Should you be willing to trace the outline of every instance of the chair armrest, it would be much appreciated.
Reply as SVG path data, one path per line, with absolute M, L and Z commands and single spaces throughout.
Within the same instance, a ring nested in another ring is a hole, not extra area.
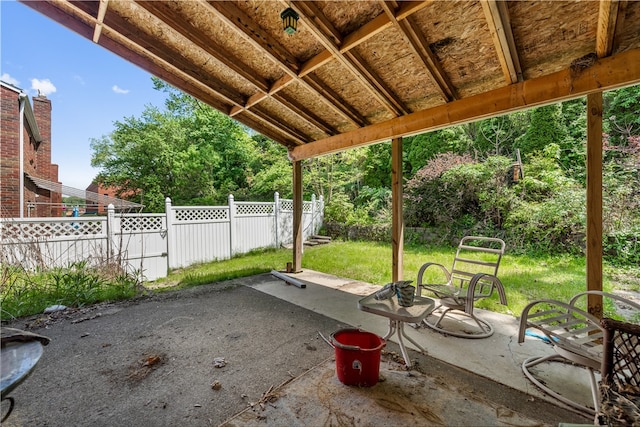
M 445 268 L 442 264 L 430 262 L 422 265 L 419 271 L 417 276 L 416 287 L 416 293 L 421 296 L 421 289 L 427 289 L 437 294 L 437 289 L 430 289 L 428 284 L 423 284 L 423 278 L 424 274 L 428 268 L 433 267 L 439 267 L 444 274 L 446 278 L 446 283 L 440 284 L 438 285 L 440 286 L 449 284 L 451 280 L 451 274 L 446 267 Z
M 417 283 L 418 287 L 426 286 L 423 283 L 423 276 L 426 271 L 429 267 L 439 267 L 445 275 L 448 284 L 451 279 L 451 274 L 446 267 L 445 268 L 442 264 L 430 262 L 422 265 L 418 273 L 417 278 Z
M 482 285 L 487 281 L 493 282 L 491 283 L 492 289 L 496 289 L 499 295 L 501 305 L 507 305 L 507 300 L 504 288 L 500 280 L 496 276 L 485 273 L 478 273 L 473 276 L 468 285 L 467 294 L 465 305 L 465 312 L 471 314 L 473 310 L 475 298 L 475 289 L 478 284 Z
M 550 342 L 557 342 L 559 338 L 543 327 L 530 319 L 534 317 L 540 317 L 545 314 L 544 320 L 552 317 L 560 324 L 563 319 L 573 318 L 577 315 L 582 318 L 588 323 L 603 331 L 603 329 L 598 318 L 572 304 L 565 303 L 557 300 L 547 299 L 537 300 L 528 304 L 523 310 L 520 319 L 518 338 L 518 343 L 524 342 L 526 329 L 530 327 L 537 329 L 550 339 Z M 551 306 L 539 312 L 535 312 L 530 315 L 531 310 L 536 306 L 545 304 Z M 533 315 L 540 314 L 538 316 Z

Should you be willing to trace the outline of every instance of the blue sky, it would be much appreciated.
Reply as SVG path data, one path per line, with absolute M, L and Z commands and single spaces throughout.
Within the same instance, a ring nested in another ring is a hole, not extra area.
M 52 162 L 59 165 L 59 180 L 65 185 L 85 190 L 98 171 L 90 166 L 91 154 L 90 141 L 111 133 L 114 129 L 113 122 L 132 116 L 139 117 L 147 104 L 163 107 L 165 95 L 153 89 L 150 74 L 110 52 L 24 5 L 13 1 L 0 0 L 0 73 L 1 79 L 22 89 L 32 98 L 40 88 L 52 102 Z

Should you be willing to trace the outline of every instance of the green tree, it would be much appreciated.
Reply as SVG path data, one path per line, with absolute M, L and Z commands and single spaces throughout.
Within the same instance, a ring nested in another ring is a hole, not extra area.
M 137 201 L 145 205 L 147 211 L 163 210 L 165 197 L 171 197 L 175 204 L 216 204 L 225 203 L 228 193 L 234 193 L 238 197 L 246 196 L 252 175 L 251 162 L 257 155 L 254 143 L 247 134 L 245 128 L 227 116 L 155 79 L 156 89 L 168 92 L 165 111 L 160 110 L 148 105 L 140 118 L 129 117 L 114 123 L 115 130 L 108 136 L 92 140 L 92 165 L 101 169 L 97 180 L 103 184 L 117 188 L 119 197 Z
M 579 182 L 584 184 L 586 180 L 586 98 L 583 97 L 562 103 L 562 116 L 565 128 L 567 132 L 566 144 L 562 145 L 559 157 L 559 163 L 566 175 L 571 176 Z
M 530 123 L 524 135 L 516 140 L 515 146 L 521 150 L 522 157 L 525 158 L 537 151 L 541 151 L 550 144 L 556 144 L 563 149 L 567 144 L 568 136 L 566 128 L 563 122 L 561 104 L 553 104 L 551 105 L 536 108 L 531 112 Z
M 629 144 L 629 138 L 640 135 L 640 85 L 637 85 L 604 93 L 604 118 L 605 130 L 609 135 L 610 141 L 612 145 L 625 146 Z
M 483 120 L 477 123 L 477 130 L 473 145 L 473 149 L 476 158 L 486 158 L 490 156 L 512 156 L 514 149 L 514 141 L 525 133 L 528 122 L 527 117 L 529 116 L 524 112 L 517 112 L 511 114 Z
M 280 196 L 286 198 L 292 198 L 292 163 L 287 159 L 286 148 L 279 144 L 260 134 L 256 134 L 251 137 L 255 143 L 257 152 L 260 154 L 254 158 L 251 167 L 256 172 L 250 185 L 250 199 L 258 201 L 267 201 L 272 200 L 275 192 L 279 192 Z
M 406 156 L 406 170 L 411 176 L 415 174 L 431 160 L 440 154 L 450 152 L 461 154 L 468 151 L 473 145 L 470 135 L 476 135 L 469 129 L 475 129 L 475 125 L 465 125 L 461 126 L 455 126 L 440 130 L 418 135 L 413 137 L 406 138 L 403 148 Z

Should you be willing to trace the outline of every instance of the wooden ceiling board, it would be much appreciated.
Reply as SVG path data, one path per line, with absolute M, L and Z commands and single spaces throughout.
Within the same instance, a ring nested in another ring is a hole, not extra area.
M 379 15 L 383 14 L 383 10 L 377 2 L 373 1 L 357 1 L 353 2 L 343 1 L 320 1 L 315 4 L 332 23 L 335 28 L 344 36 L 353 32 L 372 20 Z
M 328 88 L 335 92 L 343 102 L 352 106 L 361 116 L 365 118 L 379 114 L 386 109 L 379 103 L 373 99 L 351 72 L 347 71 L 343 66 L 336 61 L 332 61 L 320 69 L 313 73 Z
M 573 1 L 569 2 L 545 1 L 535 2 L 515 2 L 509 3 L 512 25 L 514 29 L 514 37 L 519 51 L 521 64 L 525 79 L 531 79 L 561 70 L 567 67 L 575 60 L 595 51 L 596 47 L 596 36 L 599 5 L 597 1 Z
M 432 80 L 427 77 L 427 69 L 419 57 L 410 49 L 402 49 L 399 53 L 392 48 L 403 45 L 408 46 L 408 42 L 402 34 L 399 29 L 390 29 L 371 38 L 354 48 L 360 55 L 400 99 L 407 103 L 412 100 L 424 98 L 437 90 Z
M 336 112 L 328 107 L 319 97 L 305 89 L 299 83 L 294 82 L 281 91 L 282 95 L 288 99 L 293 99 L 315 115 L 318 119 L 322 121 L 332 128 L 332 134 L 336 132 L 343 132 L 347 130 L 353 130 L 355 127 Z
M 415 23 L 425 35 L 430 48 L 441 64 L 445 72 L 461 97 L 471 96 L 504 85 L 500 64 L 480 3 L 475 1 L 463 1 L 456 2 L 456 8 L 451 8 L 447 2 L 441 2 L 437 1 L 424 8 L 412 17 Z
M 24 4 L 217 109 L 291 149 L 290 159 L 307 158 L 380 141 L 381 136 L 398 137 L 549 103 L 599 90 L 640 83 L 640 67 L 625 62 L 640 55 L 640 1 L 519 0 L 497 3 L 493 0 L 425 1 L 323 1 L 319 2 L 252 0 L 216 1 L 201 0 L 148 2 L 132 0 L 75 1 L 69 0 L 20 1 Z M 283 32 L 280 14 L 289 5 L 301 13 L 296 34 L 288 35 Z M 573 81 L 585 82 L 579 90 Z M 535 88 L 535 99 L 530 99 L 531 88 Z M 607 75 L 592 75 L 592 69 Z
M 622 52 L 627 50 L 640 48 L 640 1 L 634 0 L 621 2 L 621 7 L 624 2 L 624 9 L 622 19 L 619 19 L 618 29 L 616 27 L 616 42 L 614 45 L 614 53 Z

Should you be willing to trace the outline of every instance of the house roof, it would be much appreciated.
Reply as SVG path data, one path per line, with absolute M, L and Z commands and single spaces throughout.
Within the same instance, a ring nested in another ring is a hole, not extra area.
M 290 159 L 300 160 L 371 143 L 428 131 L 640 82 L 640 2 L 611 0 L 591 1 L 339 1 L 310 2 L 306 1 L 78 1 L 59 0 L 55 1 L 25 1 L 27 5 L 270 138 L 288 147 Z M 284 33 L 280 13 L 290 5 L 299 14 L 298 31 L 291 35 Z
M 25 91 L 9 83 L 0 80 L 0 85 L 12 91 L 16 92 L 18 97 L 23 97 L 25 101 L 24 108 L 24 112 L 28 129 L 36 144 L 40 144 L 43 140 L 35 116 L 30 100 Z
M 67 186 L 60 183 L 54 182 L 27 174 L 24 174 L 26 178 L 39 188 L 63 195 L 77 197 L 101 206 L 107 206 L 111 204 L 118 210 L 139 211 L 143 209 L 144 205 L 110 196 L 106 194 L 99 194 L 99 193 L 87 190 L 83 190 Z

